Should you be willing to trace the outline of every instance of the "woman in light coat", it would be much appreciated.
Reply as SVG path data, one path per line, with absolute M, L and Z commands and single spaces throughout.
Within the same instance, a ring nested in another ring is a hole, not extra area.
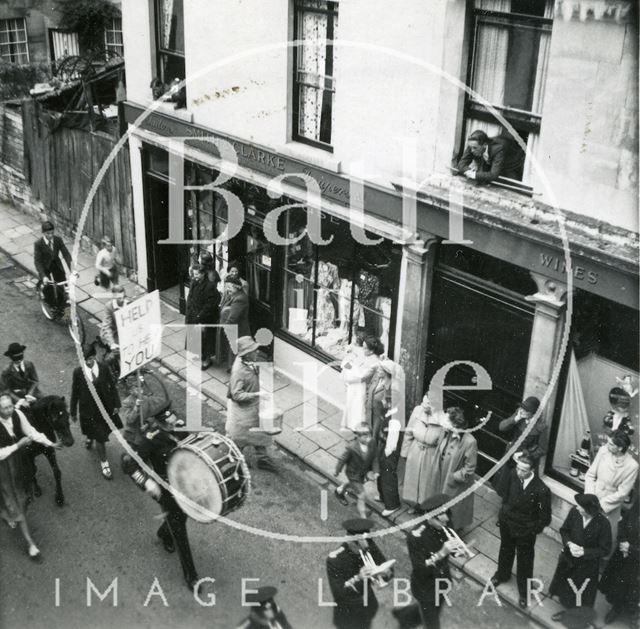
M 468 427 L 462 411 L 459 407 L 447 408 L 444 429 L 445 433 L 438 447 L 438 457 L 440 461 L 440 472 L 443 483 L 441 492 L 452 497 L 457 496 L 473 484 L 477 462 L 477 442 L 474 436 L 468 432 L 463 431 Z M 464 529 L 471 524 L 473 519 L 474 497 L 473 493 L 451 507 L 451 512 L 453 527 L 458 530 Z
M 416 512 L 418 506 L 428 498 L 441 492 L 442 482 L 438 462 L 438 446 L 443 435 L 443 428 L 438 417 L 433 412 L 428 395 L 425 394 L 421 404 L 413 410 L 404 435 L 401 452 L 401 457 L 406 458 L 402 499 L 412 506 L 412 512 Z
M 616 430 L 608 439 L 607 445 L 600 448 L 585 477 L 585 493 L 597 495 L 604 514 L 611 524 L 612 538 L 617 539 L 618 522 L 621 516 L 621 507 L 625 499 L 631 491 L 638 476 L 638 464 L 628 451 L 631 444 L 628 434 L 623 430 Z

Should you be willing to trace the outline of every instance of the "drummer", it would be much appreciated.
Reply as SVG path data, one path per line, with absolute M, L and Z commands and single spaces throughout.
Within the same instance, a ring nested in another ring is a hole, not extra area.
M 259 587 L 257 591 L 247 593 L 246 598 L 247 604 L 251 605 L 251 611 L 248 617 L 239 624 L 236 629 L 293 629 L 284 613 L 275 602 L 274 598 L 277 593 L 277 588 L 270 586 Z
M 135 412 L 128 412 L 127 417 L 127 427 L 123 433 L 129 444 L 145 463 L 149 464 L 162 479 L 167 481 L 167 459 L 179 440 L 172 432 L 175 428 L 178 421 L 174 413 L 164 405 L 164 409 L 154 416 L 149 413 L 157 409 L 154 404 L 159 404 L 159 400 L 155 400 L 151 397 L 136 399 L 138 419 L 136 424 Z M 173 554 L 177 549 L 186 584 L 192 591 L 196 587 L 198 579 L 187 535 L 187 517 L 177 504 L 172 494 L 157 483 L 137 464 L 129 454 L 122 454 L 122 470 L 131 477 L 138 486 L 158 501 L 164 511 L 164 520 L 157 532 L 157 536 L 161 541 L 166 551 Z

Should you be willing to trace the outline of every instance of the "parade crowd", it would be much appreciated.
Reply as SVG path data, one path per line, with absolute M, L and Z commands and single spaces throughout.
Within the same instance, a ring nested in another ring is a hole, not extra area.
M 405 536 L 412 569 L 411 590 L 417 604 L 393 611 L 401 626 L 440 627 L 440 581 L 450 579 L 449 557 L 471 553 L 461 537 L 473 522 L 474 496 L 478 445 L 461 408 L 436 409 L 427 394 L 406 421 L 394 401 L 401 367 L 385 356 L 381 340 L 360 330 L 341 364 L 346 394 L 342 429 L 352 435 L 334 470 L 341 483 L 335 489 L 336 499 L 346 507 L 354 497 L 359 517 L 346 520 L 343 527 L 353 538 L 328 555 L 326 569 L 334 601 L 333 622 L 338 629 L 367 629 L 378 611 L 375 589 L 391 581 L 395 568 L 368 534 L 373 527 L 367 503 L 371 494 L 383 504 L 382 516 L 392 516 L 405 503 L 419 521 Z M 566 608 L 552 618 L 573 627 L 589 626 L 598 589 L 612 605 L 605 622 L 638 608 L 638 568 L 640 560 L 637 478 L 638 465 L 628 451 L 632 441 L 626 430 L 614 430 L 586 473 L 584 493 L 574 495 L 575 502 L 560 529 L 563 547 L 548 592 Z M 236 265 L 230 265 L 223 283 L 206 251 L 192 264 L 185 323 L 238 325 L 238 340 L 233 348 L 227 336 L 212 328 L 202 328 L 200 365 L 207 370 L 214 361 L 230 370 L 226 434 L 240 451 L 253 450 L 257 467 L 276 474 L 279 469 L 270 453 L 272 434 L 260 428 L 261 401 L 270 395 L 261 389 L 256 362 L 259 344 L 250 336 L 247 287 Z M 70 420 L 79 422 L 86 449 L 96 449 L 103 478 L 113 479 L 106 446 L 113 428 L 120 429 L 129 446 L 161 477 L 167 480 L 167 461 L 180 439 L 174 432 L 180 422 L 166 397 L 143 394 L 135 378 L 124 379 L 122 397 L 110 363 L 97 360 L 95 343 L 84 347 L 84 363 L 73 371 L 70 401 Z M 527 432 L 511 460 L 493 476 L 492 483 L 502 500 L 498 518 L 500 547 L 497 571 L 490 580 L 493 588 L 510 580 L 515 559 L 520 608 L 531 605 L 531 580 L 535 575 L 535 540 L 551 522 L 551 492 L 539 476 L 540 459 L 547 453 L 547 430 L 537 397 L 529 396 L 498 426 L 513 446 Z M 25 510 L 34 489 L 36 445 L 47 452 L 63 446 L 60 430 L 46 435 L 34 427 L 39 401 L 43 398 L 35 364 L 25 359 L 26 345 L 16 340 L 3 354 L 10 360 L 0 377 L 0 515 L 12 528 L 20 527 L 32 561 L 43 558 L 29 531 Z M 187 586 L 198 588 L 198 578 L 187 535 L 187 515 L 170 492 L 156 482 L 129 454 L 122 455 L 122 468 L 140 488 L 160 503 L 165 517 L 156 534 L 167 552 L 177 552 Z M 117 255 L 108 237 L 96 261 L 96 283 L 113 292 L 105 311 L 99 337 L 115 362 L 119 348 L 115 313 L 128 302 L 124 289 L 118 285 Z M 70 263 L 69 252 L 48 221 L 33 250 L 41 283 L 64 280 L 63 259 Z M 274 600 L 275 588 L 265 587 L 253 596 L 256 606 L 241 627 L 291 627 Z M 110 420 L 106 421 L 87 384 L 91 382 Z M 633 493 L 633 502 L 622 516 L 624 500 Z

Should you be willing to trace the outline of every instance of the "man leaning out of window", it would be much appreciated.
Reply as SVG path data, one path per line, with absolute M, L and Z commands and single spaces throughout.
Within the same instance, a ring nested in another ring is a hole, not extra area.
M 524 153 L 515 141 L 511 137 L 499 136 L 489 138 L 482 130 L 476 130 L 469 135 L 466 147 L 458 163 L 457 167 L 460 174 L 481 184 L 485 184 L 495 180 L 499 177 L 503 177 L 520 180 L 522 176 L 522 171 L 524 160 Z

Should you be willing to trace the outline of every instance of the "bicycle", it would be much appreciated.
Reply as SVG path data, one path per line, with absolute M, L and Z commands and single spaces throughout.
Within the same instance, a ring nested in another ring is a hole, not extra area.
M 85 338 L 85 329 L 83 321 L 79 315 L 76 308 L 76 315 L 72 319 L 70 301 L 69 297 L 68 280 L 60 282 L 50 282 L 46 285 L 41 282 L 38 285 L 38 291 L 40 299 L 41 310 L 46 318 L 51 321 L 62 322 L 68 327 L 72 339 L 77 343 L 83 345 Z M 61 286 L 64 291 L 64 306 L 60 308 L 52 306 L 47 300 L 45 293 L 45 286 L 51 286 L 57 297 Z
M 110 370 L 115 382 L 124 388 L 128 388 L 125 382 L 120 379 L 120 356 L 119 349 L 112 349 L 100 336 L 96 336 L 94 344 L 104 350 L 102 357 L 102 361 Z M 139 369 L 140 379 L 139 383 L 142 388 L 142 395 L 147 396 L 162 394 L 168 401 L 169 397 L 167 389 L 162 380 L 149 368 L 144 366 Z M 125 379 L 132 379 L 136 377 L 134 373 L 130 373 Z M 138 386 L 137 380 L 135 385 Z

